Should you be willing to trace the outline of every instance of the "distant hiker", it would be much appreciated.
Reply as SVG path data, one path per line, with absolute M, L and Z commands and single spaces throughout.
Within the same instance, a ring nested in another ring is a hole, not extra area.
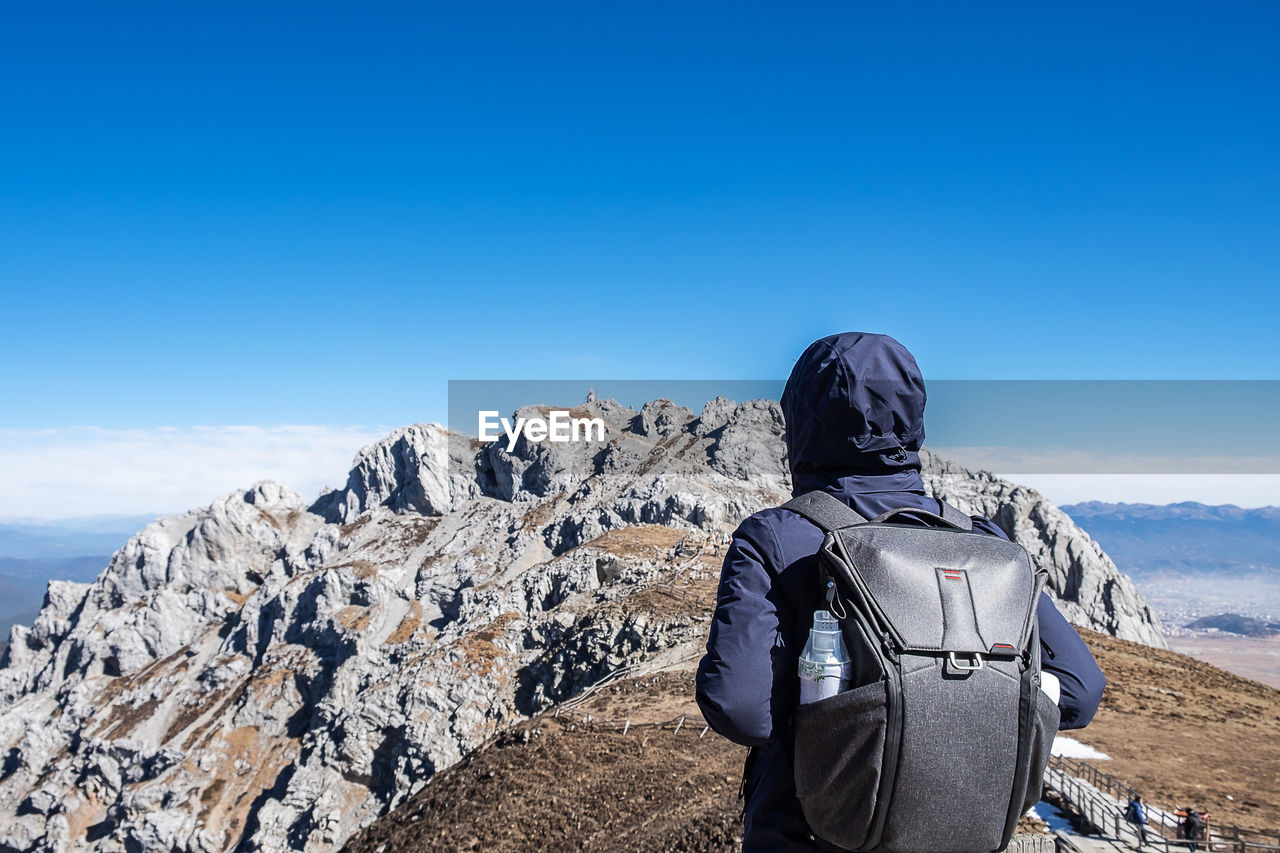
M 755 513 L 740 525 L 725 556 L 707 649 L 697 672 L 697 701 L 710 727 L 728 739 L 751 747 L 743 778 L 743 851 L 814 851 L 827 849 L 815 839 L 796 793 L 793 722 L 799 702 L 798 658 L 809 636 L 815 611 L 823 608 L 817 553 L 825 535 L 818 525 L 790 509 L 772 508 Z M 818 340 L 803 353 L 792 371 L 781 400 L 794 496 L 822 490 L 867 520 L 904 507 L 927 513 L 905 521 L 910 525 L 943 526 L 941 503 L 928 495 L 920 473 L 920 450 L 924 437 L 925 386 L 914 358 L 900 343 L 884 335 L 847 333 Z M 1045 594 L 1037 603 L 1041 664 L 1060 681 L 1060 729 L 1081 728 L 1092 719 L 1106 682 L 1087 647 Z M 961 518 L 974 532 L 1007 539 L 1006 533 L 985 517 Z M 959 678 L 968 678 L 981 664 L 980 656 L 960 661 Z M 944 728 L 923 748 L 949 749 Z M 959 584 L 944 588 L 956 602 L 965 594 Z M 854 761 L 847 774 L 857 777 L 864 766 Z M 838 702 L 850 692 L 824 701 Z M 951 583 L 940 574 L 937 584 Z
M 1134 825 L 1139 839 L 1139 845 L 1144 847 L 1147 843 L 1146 826 L 1147 822 L 1146 807 L 1140 795 L 1136 794 L 1129 802 L 1125 812 L 1125 819 Z
M 1202 839 L 1205 825 L 1200 813 L 1196 809 L 1188 808 L 1183 823 L 1184 838 L 1188 841 L 1189 850 L 1193 853 L 1197 850 L 1197 842 Z

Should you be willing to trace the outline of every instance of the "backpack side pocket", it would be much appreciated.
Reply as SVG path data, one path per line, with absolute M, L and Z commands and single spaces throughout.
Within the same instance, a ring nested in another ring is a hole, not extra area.
M 811 829 L 822 839 L 847 849 L 856 849 L 864 843 L 872 824 L 883 764 L 887 717 L 886 684 L 882 681 L 863 686 L 814 703 L 799 705 L 795 719 L 795 748 L 796 790 Z
M 1022 813 L 1024 813 L 1039 800 L 1042 792 L 1044 772 L 1050 757 L 1053 742 L 1060 720 L 1060 710 L 1055 702 L 1041 690 L 1035 689 L 1036 708 L 1034 716 L 1029 753 L 1030 766 Z

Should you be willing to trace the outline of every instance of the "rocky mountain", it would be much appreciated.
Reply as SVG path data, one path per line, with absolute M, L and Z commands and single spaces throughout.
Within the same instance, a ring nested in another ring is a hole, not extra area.
M 497 733 L 621 670 L 685 665 L 699 654 L 720 551 L 737 521 L 789 493 L 778 404 L 717 400 L 697 415 L 661 400 L 636 410 L 597 400 L 573 414 L 602 418 L 610 429 L 602 443 L 483 443 L 426 424 L 406 427 L 359 452 L 345 487 L 310 502 L 283 486 L 264 481 L 185 515 L 156 520 L 131 539 L 92 583 L 52 582 L 32 627 L 14 627 L 0 669 L 0 850 L 330 850 Z M 1076 624 L 1162 647 L 1160 625 L 1129 582 L 1085 533 L 1033 491 L 926 456 L 926 483 L 936 494 L 974 513 L 988 514 L 1050 571 L 1050 589 Z

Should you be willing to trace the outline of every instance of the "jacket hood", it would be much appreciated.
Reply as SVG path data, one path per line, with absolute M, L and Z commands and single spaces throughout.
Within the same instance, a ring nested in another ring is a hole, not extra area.
M 901 343 L 886 335 L 851 332 L 826 337 L 811 344 L 799 358 L 788 379 L 780 402 L 786 425 L 785 438 L 795 494 L 820 489 L 843 495 L 871 491 L 923 491 L 918 452 L 924 440 L 925 386 L 915 358 Z

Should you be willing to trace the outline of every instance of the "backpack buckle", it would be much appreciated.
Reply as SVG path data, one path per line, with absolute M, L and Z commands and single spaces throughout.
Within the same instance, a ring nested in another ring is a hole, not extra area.
M 967 662 L 962 663 L 955 652 L 948 653 L 948 661 L 953 668 L 959 671 L 968 672 L 972 672 L 980 670 L 984 668 L 984 662 L 981 653 L 972 653 L 972 663 Z

